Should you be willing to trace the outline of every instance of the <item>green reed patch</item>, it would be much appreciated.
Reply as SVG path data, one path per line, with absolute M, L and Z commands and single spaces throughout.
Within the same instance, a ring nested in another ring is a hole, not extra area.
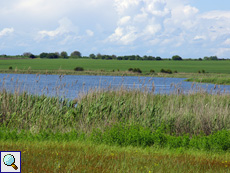
M 209 151 L 230 151 L 230 131 L 224 130 L 219 131 L 207 136 L 205 135 L 196 135 L 190 136 L 186 134 L 179 136 L 168 135 L 163 127 L 153 131 L 149 128 L 144 127 L 139 125 L 128 125 L 120 123 L 107 128 L 103 131 L 99 129 L 94 129 L 90 135 L 87 135 L 81 132 L 73 131 L 64 133 L 58 132 L 54 133 L 50 130 L 45 130 L 38 133 L 34 134 L 28 131 L 13 129 L 1 128 L 0 131 L 0 141 L 54 141 L 61 142 L 80 141 L 84 140 L 91 141 L 94 143 L 120 146 L 147 147 L 163 148 L 176 149 L 180 148 L 189 149 L 195 149 Z

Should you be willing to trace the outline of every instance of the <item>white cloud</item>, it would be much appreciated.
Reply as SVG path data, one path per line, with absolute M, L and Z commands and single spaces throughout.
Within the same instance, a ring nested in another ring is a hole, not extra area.
M 200 35 L 198 35 L 194 37 L 194 40 L 198 41 L 201 40 L 205 40 L 206 38 L 207 37 Z
M 59 20 L 59 27 L 54 30 L 49 31 L 45 30 L 40 31 L 38 32 L 40 39 L 41 39 L 47 36 L 51 38 L 62 35 L 68 33 L 72 32 L 77 33 L 77 27 L 75 27 L 71 21 L 67 18 L 61 18 L 63 19 Z
M 118 21 L 118 25 L 122 25 L 127 24 L 128 20 L 129 22 L 131 18 L 130 16 L 125 16 L 123 17 Z
M 229 46 L 230 46 L 230 38 L 227 38 L 229 39 L 225 40 L 223 44 Z
M 230 11 L 219 11 L 221 10 L 203 12 L 199 9 L 191 5 L 191 0 L 89 0 L 85 1 L 79 0 L 44 0 L 14 0 L 10 1 L 2 0 L 0 3 L 0 18 L 1 24 L 0 34 L 1 42 L 4 46 L 1 51 L 7 50 L 11 53 L 13 45 L 18 54 L 32 48 L 39 53 L 46 50 L 55 52 L 60 49 L 66 49 L 70 51 L 76 48 L 84 54 L 88 54 L 88 51 L 94 51 L 111 54 L 115 52 L 119 54 L 144 54 L 147 52 L 151 52 L 168 57 L 174 51 L 182 55 L 192 57 L 215 54 L 218 54 L 224 57 L 228 57 L 229 53 L 228 48 L 230 44 Z M 5 37 L 10 35 L 11 33 L 11 37 Z
M 87 28 L 86 32 L 88 36 L 93 36 L 94 34 L 94 32 L 88 29 Z
M 4 36 L 9 35 L 9 34 L 14 32 L 14 28 L 4 28 L 4 29 L 0 31 L 0 37 Z

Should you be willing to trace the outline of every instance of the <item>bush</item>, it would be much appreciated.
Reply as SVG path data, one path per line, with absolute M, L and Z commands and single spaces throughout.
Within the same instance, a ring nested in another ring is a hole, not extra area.
M 182 58 L 178 55 L 174 55 L 172 58 L 172 60 L 182 60 Z
M 172 70 L 168 69 L 168 70 L 160 69 L 162 70 L 159 72 L 164 73 L 172 74 Z
M 9 66 L 9 70 L 12 70 L 14 68 L 11 66 Z
M 84 71 L 83 67 L 76 67 L 75 66 L 74 71 Z
M 128 71 L 133 71 L 133 68 L 129 68 Z
M 151 73 L 155 73 L 155 70 L 151 69 L 150 72 Z
M 142 72 L 139 68 L 135 68 L 134 67 L 133 72 L 142 73 Z
M 174 73 L 178 73 L 176 69 L 174 72 Z
M 198 73 L 201 73 L 199 69 Z
M 205 70 L 202 70 L 202 73 L 205 73 Z

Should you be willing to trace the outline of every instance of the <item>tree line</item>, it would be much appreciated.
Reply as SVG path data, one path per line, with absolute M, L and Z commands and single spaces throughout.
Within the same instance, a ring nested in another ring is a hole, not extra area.
M 147 60 L 152 61 L 157 60 L 155 61 L 166 60 L 173 60 L 177 61 L 188 60 L 200 60 L 198 61 L 207 60 L 227 60 L 225 59 L 220 59 L 216 56 L 209 56 L 211 57 L 205 56 L 204 58 L 192 59 L 190 58 L 184 59 L 180 56 L 179 55 L 175 55 L 170 58 L 162 58 L 159 56 L 149 56 L 145 55 L 141 57 L 142 56 L 136 55 L 127 55 L 123 56 L 109 55 L 104 55 L 99 53 L 97 54 L 91 54 L 88 56 L 82 56 L 80 52 L 78 51 L 73 51 L 69 56 L 68 53 L 66 51 L 59 52 L 50 53 L 44 52 L 43 52 L 38 55 L 35 55 L 29 52 L 26 52 L 22 54 L 24 55 L 14 56 L 17 57 L 25 57 L 33 59 L 35 58 L 48 59 L 60 59 L 58 58 L 67 59 L 81 59 L 79 58 L 88 59 L 93 59 L 112 60 Z M 11 57 L 13 56 L 1 55 L 0 57 Z

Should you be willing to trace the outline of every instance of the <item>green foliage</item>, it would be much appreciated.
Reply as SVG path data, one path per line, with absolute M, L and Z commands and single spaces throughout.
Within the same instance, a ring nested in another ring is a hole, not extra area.
M 32 54 L 28 57 L 32 59 L 36 58 L 36 56 Z
M 66 51 L 62 51 L 60 55 L 61 58 L 68 59 L 68 55 Z
M 162 60 L 162 58 L 158 56 L 157 55 L 156 60 L 160 61 L 158 60 Z
M 151 73 L 155 73 L 155 70 L 151 69 L 150 72 Z
M 82 67 L 76 67 L 75 66 L 74 71 L 84 71 L 84 68 Z
M 12 70 L 14 68 L 11 66 L 9 66 L 9 70 Z
M 161 73 L 165 73 L 172 74 L 172 70 L 168 69 L 167 70 L 163 69 L 160 70 Z
M 81 57 L 81 53 L 79 51 L 75 51 L 71 53 L 71 58 L 80 58 Z
M 128 71 L 133 71 L 133 68 L 129 68 Z
M 172 60 L 182 60 L 182 58 L 178 55 L 174 55 L 172 58 Z
M 138 73 L 142 73 L 142 71 L 138 68 L 134 68 L 133 71 L 134 72 Z
M 128 71 L 129 71 L 137 73 L 142 73 L 142 71 L 138 68 L 129 68 Z
M 46 58 L 51 59 L 55 59 L 59 58 L 59 55 L 56 53 L 46 53 L 44 52 L 40 54 L 40 58 Z
M 216 56 L 212 56 L 208 57 L 206 56 L 202 59 L 207 60 L 218 60 L 218 57 Z

